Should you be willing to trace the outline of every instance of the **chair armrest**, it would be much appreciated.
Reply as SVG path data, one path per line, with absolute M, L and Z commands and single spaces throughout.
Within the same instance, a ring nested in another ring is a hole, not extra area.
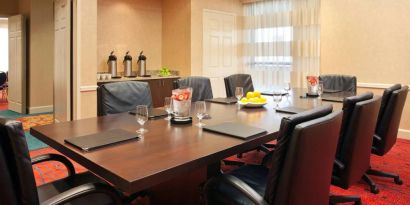
M 32 158 L 31 161 L 32 165 L 48 161 L 57 161 L 61 163 L 66 167 L 68 172 L 68 176 L 74 176 L 75 174 L 75 170 L 73 165 L 70 160 L 69 160 L 64 156 L 57 154 L 45 154 Z
M 120 193 L 112 187 L 106 184 L 100 183 L 87 183 L 89 184 L 84 184 L 73 188 L 68 190 L 53 197 L 40 204 L 43 205 L 53 205 L 64 204 L 76 199 L 92 194 L 104 194 L 110 198 L 114 202 L 111 204 L 122 204 L 122 198 Z
M 334 165 L 338 168 L 340 169 L 338 170 L 342 170 L 346 167 L 345 166 L 342 162 L 337 159 L 334 160 Z
M 249 199 L 257 205 L 268 205 L 268 203 L 264 200 L 262 196 L 261 196 L 254 190 L 248 185 L 236 177 L 231 175 L 225 174 L 222 175 L 217 177 L 215 177 L 210 179 L 205 186 L 205 193 L 207 193 L 209 189 L 215 185 L 220 183 L 224 183 L 231 186 L 236 189 L 242 193 Z

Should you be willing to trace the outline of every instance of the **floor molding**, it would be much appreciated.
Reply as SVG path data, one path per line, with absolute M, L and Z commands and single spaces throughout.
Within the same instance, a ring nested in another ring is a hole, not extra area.
M 403 129 L 399 129 L 398 137 L 402 139 L 406 139 L 410 140 L 410 130 Z
M 53 105 L 49 105 L 47 106 L 43 106 L 33 107 L 29 107 L 29 114 L 35 114 L 42 113 L 51 112 L 55 111 L 53 109 Z

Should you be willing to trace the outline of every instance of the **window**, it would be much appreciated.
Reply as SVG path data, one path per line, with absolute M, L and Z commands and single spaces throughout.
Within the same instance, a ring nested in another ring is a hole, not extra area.
M 0 18 L 0 71 L 4 71 L 4 72 L 8 71 L 8 20 L 4 18 Z

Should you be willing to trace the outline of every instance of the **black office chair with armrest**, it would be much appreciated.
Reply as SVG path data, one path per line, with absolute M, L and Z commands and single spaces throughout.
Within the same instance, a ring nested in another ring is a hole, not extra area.
M 43 155 L 30 159 L 29 152 L 22 127 L 21 122 L 10 120 L 0 118 L 0 184 L 2 184 L 2 190 L 0 193 L 1 204 L 32 205 L 41 204 L 45 205 L 58 204 L 123 204 L 122 194 L 118 192 L 112 187 L 88 172 L 80 174 L 75 174 L 74 167 L 68 159 L 61 155 L 53 154 Z M 32 166 L 34 164 L 40 163 L 46 161 L 57 161 L 63 163 L 68 171 L 68 176 L 69 177 L 36 187 Z
M 343 105 L 343 111 L 344 113 L 336 157 L 332 180 L 332 184 L 340 187 L 344 189 L 348 189 L 352 185 L 356 183 L 362 179 L 371 186 L 371 192 L 377 194 L 379 191 L 376 185 L 368 176 L 365 172 L 369 169 L 370 161 L 372 139 L 377 120 L 378 112 L 381 102 L 381 98 L 379 97 L 372 98 L 374 94 L 370 93 L 366 93 L 362 95 L 345 98 Z
M 251 75 L 247 74 L 235 74 L 224 78 L 224 80 L 226 92 L 227 97 L 235 97 L 235 91 L 236 87 L 243 87 L 243 90 L 245 96 L 247 94 L 247 92 L 254 91 L 254 88 L 252 80 Z
M 191 76 L 193 77 L 182 78 L 184 79 L 179 79 L 175 81 L 175 88 L 188 87 L 189 87 L 193 88 L 192 101 L 193 102 L 199 101 L 203 101 L 207 99 L 212 99 L 213 97 L 212 89 L 210 79 L 205 77 L 201 77 Z
M 357 80 L 355 76 L 343 75 L 321 75 L 320 77 L 319 75 L 319 80 L 323 83 L 324 91 L 327 92 L 350 92 L 355 95 L 357 92 Z
M 282 119 L 279 138 L 277 147 L 272 158 L 272 167 L 269 169 L 261 165 L 245 165 L 229 173 L 210 179 L 205 186 L 206 204 L 277 204 L 284 205 L 315 204 L 320 205 L 329 204 L 329 200 L 332 200 L 333 196 L 329 197 L 329 192 L 333 161 L 339 134 L 342 115 L 341 112 L 337 112 L 329 114 L 333 109 L 330 107 L 321 107 L 313 110 L 288 117 Z M 350 199 L 360 205 L 360 197 Z M 327 146 L 319 146 L 323 144 Z
M 379 112 L 379 116 L 375 133 L 373 137 L 373 142 L 372 153 L 379 156 L 383 156 L 390 151 L 390 150 L 394 145 L 396 141 L 402 113 L 406 100 L 409 87 L 406 86 L 395 85 L 385 90 L 382 99 L 382 105 Z M 367 174 L 372 175 L 383 177 L 393 178 L 395 183 L 400 185 L 403 183 L 398 174 L 389 173 L 372 169 L 369 169 Z
M 137 105 L 147 105 L 148 107 L 152 107 L 152 100 L 151 91 L 149 86 L 147 82 L 129 81 L 124 82 L 119 82 L 103 84 L 97 88 L 97 101 L 98 116 L 103 116 L 109 114 L 113 114 L 135 110 Z

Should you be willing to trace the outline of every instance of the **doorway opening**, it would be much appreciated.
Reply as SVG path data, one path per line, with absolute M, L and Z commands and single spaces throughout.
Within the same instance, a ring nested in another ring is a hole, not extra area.
M 8 88 L 7 81 L 7 75 L 9 68 L 9 55 L 8 34 L 8 18 L 0 18 L 0 110 L 8 110 L 7 93 Z

